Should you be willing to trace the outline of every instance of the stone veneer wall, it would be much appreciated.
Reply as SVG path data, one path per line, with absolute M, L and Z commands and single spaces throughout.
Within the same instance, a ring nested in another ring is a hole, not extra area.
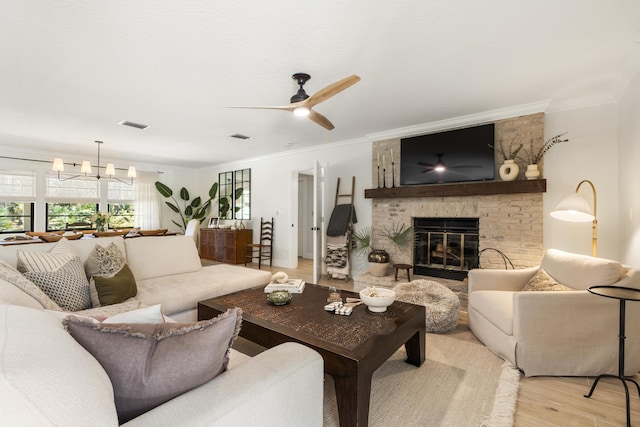
M 456 197 L 396 198 L 373 199 L 372 208 L 372 224 L 375 231 L 392 225 L 393 223 L 411 225 L 413 217 L 458 217 L 479 218 L 480 250 L 487 248 L 495 248 L 505 253 L 517 268 L 538 265 L 543 255 L 543 193 L 522 193 Z M 530 151 L 530 143 L 535 151 L 544 143 L 544 113 L 530 115 L 496 121 L 495 126 L 496 147 L 502 141 L 506 149 L 511 144 L 525 144 L 525 148 Z M 374 142 L 372 161 L 372 183 L 374 188 L 378 186 L 376 178 L 378 153 L 385 156 L 388 167 L 392 149 L 396 163 L 395 182 L 398 186 L 400 173 L 398 158 L 400 151 L 400 138 Z M 482 255 L 481 264 L 483 268 L 505 268 L 502 259 L 493 251 L 487 251 Z M 412 262 L 412 251 L 408 249 L 400 251 L 389 248 L 393 263 Z M 496 180 L 500 179 L 497 170 L 504 160 L 501 154 L 496 149 Z M 519 159 L 520 173 L 518 179 L 525 179 L 526 160 Z M 391 174 L 389 169 L 387 177 L 387 186 L 391 187 Z M 542 173 L 542 165 L 538 165 Z

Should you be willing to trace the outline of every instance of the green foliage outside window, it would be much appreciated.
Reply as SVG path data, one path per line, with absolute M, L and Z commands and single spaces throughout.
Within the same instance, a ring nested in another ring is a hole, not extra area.
M 109 223 L 109 228 L 113 229 L 128 228 L 134 228 L 134 204 L 130 203 L 110 203 L 109 206 L 109 212 L 110 216 Z
M 31 203 L 15 202 L 0 202 L 0 233 L 17 232 L 32 231 L 32 214 L 33 204 Z
M 47 203 L 47 231 L 60 230 L 65 230 L 68 224 L 82 222 L 91 223 L 91 216 L 97 212 L 98 208 L 97 204 L 93 203 Z

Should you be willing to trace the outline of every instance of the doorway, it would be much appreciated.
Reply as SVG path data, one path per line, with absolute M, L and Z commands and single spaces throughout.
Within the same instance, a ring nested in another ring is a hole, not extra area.
M 308 174 L 298 173 L 298 258 L 305 259 L 313 259 L 313 183 L 314 179 L 312 174 Z

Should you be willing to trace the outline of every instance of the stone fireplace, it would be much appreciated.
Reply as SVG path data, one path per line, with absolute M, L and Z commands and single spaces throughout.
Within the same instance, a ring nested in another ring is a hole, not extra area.
M 372 188 L 365 191 L 365 198 L 372 198 L 372 225 L 374 229 L 393 223 L 411 225 L 420 218 L 452 220 L 472 218 L 477 222 L 477 230 L 469 234 L 477 234 L 477 242 L 470 243 L 465 235 L 465 246 L 476 245 L 474 250 L 495 249 L 507 255 L 517 269 L 539 264 L 543 254 L 543 194 L 546 189 L 546 181 L 542 179 L 529 181 L 523 176 L 527 166 L 519 159 L 520 175 L 516 181 L 501 182 L 497 170 L 504 160 L 496 151 L 496 181 L 422 185 L 414 186 L 398 186 L 400 170 L 395 169 L 395 179 L 391 180 L 391 171 L 387 171 L 387 188 L 378 188 L 376 156 L 386 154 L 390 159 L 390 151 L 400 154 L 400 138 L 374 142 L 372 161 Z M 495 121 L 496 144 L 527 143 L 534 140 L 536 144 L 543 144 L 544 113 Z M 413 254 L 413 247 L 403 251 L 396 251 L 392 248 L 389 252 L 394 263 L 409 263 L 415 265 L 414 274 L 432 276 L 438 273 L 433 270 L 423 270 L 423 264 L 437 264 L 436 259 L 428 259 L 426 254 Z M 505 269 L 505 262 L 496 251 L 484 251 L 479 260 L 480 268 Z M 471 259 L 478 255 L 467 255 L 465 247 L 463 269 L 447 255 L 447 270 L 464 271 L 456 274 L 458 281 L 466 276 L 466 269 L 475 267 Z M 434 248 L 421 232 L 414 232 L 414 246 L 429 245 L 429 253 L 438 253 L 438 242 Z M 456 234 L 448 234 L 447 239 L 455 245 L 461 245 Z M 397 187 L 390 188 L 393 181 Z
M 476 268 L 479 249 L 479 218 L 434 218 L 413 218 L 414 239 L 413 256 L 414 274 L 419 275 L 439 277 L 461 280 L 465 278 L 469 269 Z

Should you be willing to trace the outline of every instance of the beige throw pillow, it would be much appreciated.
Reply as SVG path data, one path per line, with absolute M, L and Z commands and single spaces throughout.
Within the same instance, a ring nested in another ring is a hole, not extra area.
M 189 324 L 172 323 L 154 324 L 99 324 L 92 321 L 71 315 L 64 322 L 66 328 L 77 341 L 98 360 L 107 373 L 113 385 L 116 408 L 120 425 L 185 392 L 209 381 L 227 369 L 229 357 L 229 349 L 239 333 L 242 315 L 241 309 L 235 307 L 213 319 Z
M 541 268 L 540 268 L 536 274 L 525 286 L 521 291 L 573 291 L 574 289 L 568 287 L 558 283 Z

